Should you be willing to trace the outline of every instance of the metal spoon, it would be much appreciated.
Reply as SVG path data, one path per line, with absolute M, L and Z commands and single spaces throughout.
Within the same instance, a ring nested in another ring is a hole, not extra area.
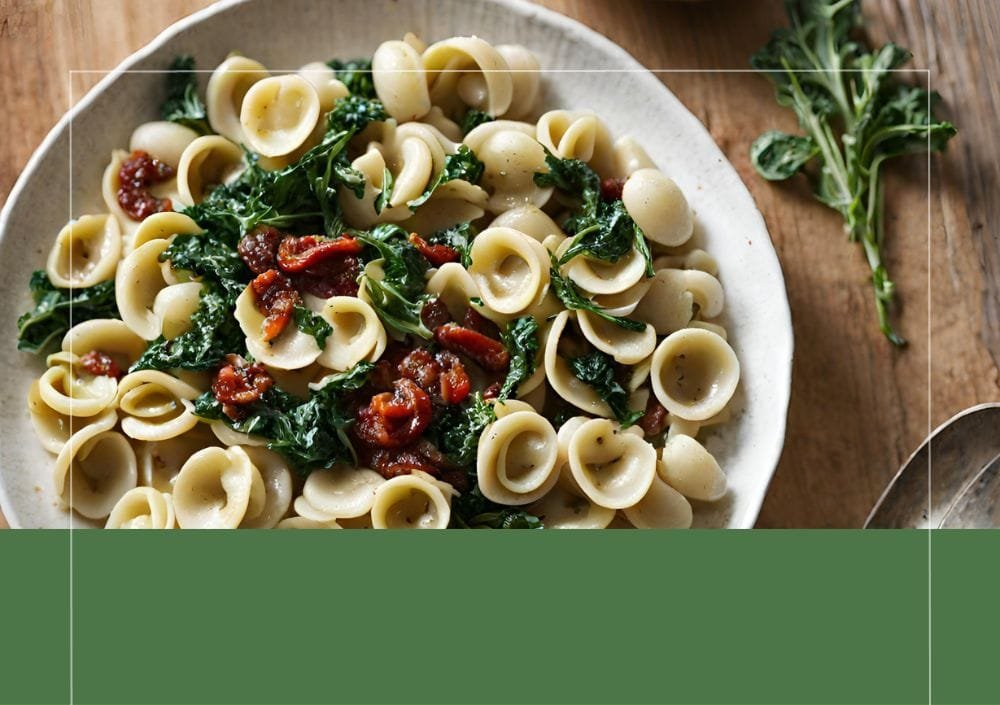
M 1000 522 L 1000 402 L 972 407 L 951 418 L 932 433 L 902 467 L 874 507 L 865 523 L 865 528 L 922 528 L 999 526 Z

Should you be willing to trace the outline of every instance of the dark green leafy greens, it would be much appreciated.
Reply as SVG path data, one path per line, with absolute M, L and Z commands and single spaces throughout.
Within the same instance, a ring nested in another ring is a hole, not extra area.
M 632 319 L 612 315 L 582 294 L 571 280 L 562 276 L 559 271 L 559 262 L 553 253 L 551 257 L 550 276 L 552 290 L 567 309 L 572 310 L 584 310 L 589 312 L 630 331 L 640 331 L 645 330 L 646 324 Z
M 515 393 L 520 384 L 526 380 L 535 372 L 536 360 L 540 347 L 538 333 L 539 327 L 535 318 L 529 315 L 518 318 L 511 322 L 501 334 L 501 340 L 510 355 L 510 361 L 508 371 L 503 384 L 497 396 L 498 401 L 505 400 Z
M 456 153 L 446 156 L 443 169 L 429 185 L 422 195 L 407 202 L 409 209 L 414 210 L 427 201 L 438 187 L 450 181 L 458 179 L 477 185 L 484 171 L 484 165 L 466 145 L 460 145 Z
M 602 352 L 594 351 L 585 355 L 568 359 L 568 365 L 575 376 L 596 391 L 601 398 L 606 402 L 623 428 L 633 425 L 643 416 L 644 412 L 628 409 L 629 393 L 615 378 L 615 371 L 610 357 Z
M 495 120 L 495 118 L 487 113 L 470 107 L 461 118 L 459 125 L 463 135 L 466 135 L 478 126 Z
M 792 26 L 775 31 L 767 45 L 753 56 L 750 63 L 774 83 L 778 103 L 794 110 L 805 136 L 769 131 L 757 138 L 751 148 L 751 159 L 759 174 L 770 180 L 787 179 L 817 159 L 820 168 L 809 173 L 817 199 L 842 214 L 850 239 L 862 245 L 870 270 L 880 331 L 896 346 L 906 343 L 890 324 L 888 308 L 894 298 L 894 289 L 883 260 L 885 232 L 883 217 L 884 190 L 879 175 L 884 161 L 902 155 L 942 150 L 957 130 L 949 122 L 936 120 L 931 110 L 938 97 L 920 88 L 903 85 L 894 80 L 890 73 L 910 59 L 910 52 L 891 43 L 873 52 L 850 35 L 860 22 L 860 3 L 856 0 L 788 0 L 785 5 Z
M 300 331 L 314 338 L 318 347 L 323 350 L 327 339 L 333 332 L 332 326 L 322 317 L 306 307 L 297 304 L 293 309 L 293 319 L 295 324 Z
M 203 135 L 213 132 L 208 123 L 205 105 L 198 96 L 194 57 L 187 55 L 179 55 L 170 64 L 166 79 L 167 97 L 160 109 L 161 118 L 190 128 Z
M 337 79 L 345 85 L 351 94 L 367 98 L 376 98 L 371 69 L 372 65 L 371 59 L 365 58 L 355 58 L 347 60 L 333 59 L 326 63 L 334 70 Z
M 471 222 L 465 222 L 433 232 L 426 240 L 431 244 L 444 244 L 459 252 L 461 265 L 467 269 L 471 264 L 471 257 L 470 253 L 471 243 L 477 233 Z
M 315 469 L 328 467 L 337 461 L 358 462 L 348 432 L 354 421 L 346 406 L 344 396 L 364 385 L 373 365 L 364 361 L 348 371 L 328 376 L 323 387 L 312 391 L 308 400 L 303 400 L 275 387 L 267 391 L 260 400 L 246 407 L 246 415 L 236 422 L 223 413 L 222 405 L 207 391 L 195 400 L 195 414 L 207 419 L 220 419 L 236 431 L 262 436 L 268 440 L 267 447 L 283 455 L 298 472 L 305 474 Z
M 44 270 L 35 270 L 30 277 L 29 287 L 35 306 L 33 310 L 18 317 L 17 349 L 45 356 L 57 349 L 63 336 L 73 325 L 96 318 L 120 318 L 115 297 L 114 280 L 105 281 L 90 287 L 71 290 L 54 287 Z
M 608 201 L 601 198 L 599 176 L 584 162 L 574 159 L 560 159 L 547 152 L 545 161 L 550 171 L 535 174 L 534 179 L 538 186 L 554 186 L 561 191 L 578 199 L 580 204 L 562 227 L 572 238 L 571 244 L 560 258 L 560 266 L 579 255 L 610 262 L 616 262 L 630 253 L 634 247 L 646 261 L 646 277 L 653 277 L 652 256 L 645 238 L 640 228 L 629 215 L 620 199 Z
M 421 319 L 421 312 L 425 303 L 432 298 L 424 292 L 428 262 L 409 241 L 407 232 L 398 226 L 391 224 L 382 224 L 369 231 L 352 231 L 353 235 L 370 247 L 381 261 L 384 277 L 380 279 L 364 276 L 366 291 L 376 312 L 382 321 L 400 334 L 412 334 L 428 340 L 434 336 Z

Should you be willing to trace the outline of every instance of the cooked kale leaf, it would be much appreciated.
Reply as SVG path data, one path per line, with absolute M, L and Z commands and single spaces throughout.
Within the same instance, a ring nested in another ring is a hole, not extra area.
M 501 334 L 501 339 L 510 356 L 509 368 L 503 384 L 497 396 L 498 401 L 505 400 L 515 393 L 519 385 L 527 379 L 535 372 L 536 360 L 540 347 L 538 334 L 539 328 L 537 321 L 533 316 L 528 315 L 518 318 L 511 322 Z
M 435 190 L 443 184 L 456 179 L 463 180 L 477 185 L 482 176 L 485 166 L 476 156 L 473 151 L 463 144 L 459 146 L 457 152 L 446 156 L 443 169 L 429 185 L 422 195 L 407 202 L 409 209 L 415 210 L 429 199 Z
M 183 125 L 203 135 L 213 132 L 208 123 L 205 105 L 198 96 L 194 57 L 187 55 L 178 55 L 170 65 L 166 79 L 167 97 L 160 109 L 162 119 Z
M 426 282 L 425 277 L 429 263 L 409 241 L 405 230 L 393 224 L 382 224 L 369 231 L 351 231 L 355 237 L 368 245 L 374 256 L 368 256 L 370 260 L 380 260 L 384 276 L 380 279 L 364 276 L 366 291 L 376 312 L 384 323 L 402 335 L 413 334 L 425 339 L 433 338 L 433 334 L 422 321 L 421 314 L 424 304 L 432 298 L 424 292 Z
M 360 132 L 371 122 L 384 121 L 388 116 L 382 103 L 376 99 L 357 95 L 351 95 L 337 100 L 333 110 L 327 115 L 327 132 L 353 131 Z
M 375 98 L 376 94 L 372 78 L 372 63 L 370 58 L 355 58 L 347 60 L 332 59 L 326 63 L 334 70 L 337 79 L 345 85 L 351 94 L 367 98 Z
M 594 351 L 585 355 L 568 359 L 568 365 L 575 376 L 596 391 L 600 397 L 606 402 L 623 428 L 633 425 L 643 416 L 644 412 L 628 409 L 629 393 L 615 378 L 615 371 L 610 357 L 602 352 Z
M 298 329 L 302 332 L 313 337 L 320 349 L 324 348 L 327 339 L 333 332 L 332 326 L 322 317 L 306 307 L 297 304 L 293 309 L 293 319 Z
M 73 325 L 96 318 L 120 318 L 115 297 L 114 280 L 105 281 L 90 287 L 71 290 L 58 288 L 53 285 L 44 270 L 35 270 L 30 277 L 29 287 L 35 306 L 33 310 L 22 315 L 17 320 L 18 332 L 17 349 L 42 355 L 46 355 L 57 349 L 63 336 Z
M 805 169 L 815 161 L 817 168 L 808 172 L 817 199 L 843 216 L 850 239 L 861 244 L 870 269 L 877 317 L 881 331 L 895 346 L 906 343 L 889 321 L 889 308 L 894 298 L 894 287 L 882 258 L 885 233 L 883 213 L 884 189 L 879 176 L 883 162 L 895 156 L 941 150 L 956 133 L 954 125 L 936 119 L 931 110 L 938 97 L 922 89 L 897 83 L 891 72 L 910 60 L 907 50 L 891 44 L 873 51 L 853 34 L 861 19 L 859 0 L 789 0 L 785 3 L 791 26 L 774 32 L 770 41 L 752 57 L 751 64 L 773 82 L 778 103 L 793 110 L 805 135 L 791 135 L 774 131 L 765 132 L 751 145 L 750 156 L 756 170 L 767 180 L 784 180 Z
M 297 472 L 307 474 L 315 469 L 328 467 L 338 461 L 357 463 L 356 455 L 347 432 L 354 421 L 344 401 L 345 393 L 356 390 L 365 384 L 373 365 L 363 361 L 346 372 L 330 375 L 320 389 L 312 390 L 308 400 L 302 400 L 276 387 L 269 390 L 256 402 L 246 407 L 246 413 L 241 420 L 235 422 L 222 412 L 222 405 L 207 391 L 195 401 L 195 414 L 208 419 L 220 419 L 236 431 L 262 436 L 267 439 L 267 447 L 283 455 Z
M 464 404 L 447 406 L 442 409 L 427 431 L 428 437 L 434 440 L 436 447 L 448 456 L 455 465 L 474 470 L 479 439 L 487 425 L 496 420 L 496 416 L 492 406 L 485 401 L 480 392 L 475 392 Z

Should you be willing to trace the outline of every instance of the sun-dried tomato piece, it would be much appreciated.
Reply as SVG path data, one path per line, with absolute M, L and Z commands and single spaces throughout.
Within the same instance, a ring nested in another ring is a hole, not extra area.
M 427 348 L 416 348 L 405 356 L 398 366 L 398 372 L 401 377 L 413 380 L 422 389 L 430 394 L 434 394 L 437 390 L 441 369 L 440 365 L 436 362 L 432 353 Z
M 264 366 L 259 363 L 248 363 L 241 355 L 226 355 L 226 364 L 217 371 L 211 384 L 211 389 L 214 396 L 223 406 L 223 412 L 232 419 L 237 420 L 243 416 L 243 406 L 256 402 L 275 382 Z
M 600 182 L 600 195 L 603 201 L 610 201 L 621 200 L 623 189 L 625 183 L 625 179 L 615 178 L 606 178 Z
M 173 210 L 170 199 L 160 199 L 150 194 L 150 188 L 154 184 L 168 180 L 174 176 L 174 169 L 141 150 L 135 150 L 121 165 L 119 171 L 119 187 L 117 193 L 117 200 L 123 211 L 133 220 L 141 221 L 154 213 Z
M 106 353 L 95 349 L 85 354 L 79 359 L 79 363 L 82 368 L 91 374 L 97 376 L 105 376 L 119 378 L 122 376 L 122 371 L 112 357 Z
M 356 415 L 355 435 L 363 442 L 371 446 L 386 448 L 396 448 L 409 444 L 418 438 L 431 422 L 433 410 L 430 397 L 412 380 L 404 378 L 394 381 L 394 392 L 386 392 L 373 396 L 368 406 L 361 408 Z
M 443 351 L 435 355 L 435 360 L 441 371 L 439 377 L 439 395 L 442 402 L 447 405 L 459 404 L 466 399 L 471 391 L 471 382 L 467 373 L 458 356 L 451 352 Z
M 250 270 L 256 275 L 262 274 L 268 270 L 277 268 L 277 250 L 284 235 L 277 229 L 265 226 L 260 226 L 244 236 L 237 245 L 237 251 Z
M 416 233 L 409 234 L 409 241 L 432 266 L 439 267 L 446 263 L 459 261 L 460 257 L 459 251 L 447 245 L 441 244 L 430 244 Z
M 411 473 L 416 470 L 422 471 L 436 476 L 439 472 L 439 468 L 429 461 L 412 447 L 404 448 L 380 448 L 373 451 L 368 459 L 368 463 L 370 467 L 387 479 Z
M 327 259 L 303 271 L 290 276 L 297 289 L 304 293 L 308 293 L 321 298 L 329 298 L 333 296 L 356 296 L 358 292 L 358 279 L 362 271 L 359 259 L 353 255 Z
M 434 333 L 436 342 L 444 348 L 453 352 L 463 354 L 470 358 L 483 368 L 490 371 L 499 371 L 506 370 L 509 364 L 509 354 L 501 343 L 474 330 L 453 323 L 449 323 L 437 328 Z
M 644 415 L 639 419 L 638 424 L 642 429 L 647 437 L 661 433 L 668 426 L 668 412 L 653 395 L 650 395 L 646 407 Z
M 352 237 L 346 236 L 331 239 L 318 235 L 308 235 L 300 237 L 286 236 L 279 244 L 277 256 L 279 266 L 284 272 L 295 273 L 304 271 L 334 257 L 360 254 L 364 247 L 364 243 Z
M 488 337 L 498 340 L 500 339 L 500 331 L 498 326 L 492 321 L 483 316 L 473 308 L 468 307 L 462 321 L 462 326 L 480 333 Z
M 264 342 L 269 342 L 282 333 L 291 319 L 295 305 L 300 303 L 301 299 L 298 293 L 289 280 L 277 270 L 271 269 L 257 276 L 250 284 L 254 294 L 257 307 L 265 316 L 262 338 Z
M 432 330 L 452 320 L 451 315 L 443 301 L 438 297 L 425 302 L 421 310 L 421 319 L 426 327 Z
M 482 395 L 485 400 L 496 398 L 499 396 L 500 390 L 502 389 L 502 385 L 499 381 L 491 384 L 484 390 Z

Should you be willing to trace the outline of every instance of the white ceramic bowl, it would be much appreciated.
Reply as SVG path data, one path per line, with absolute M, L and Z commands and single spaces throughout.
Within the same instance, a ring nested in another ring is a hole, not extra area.
M 730 490 L 725 500 L 696 507 L 696 526 L 751 528 L 781 452 L 790 390 L 792 330 L 781 270 L 762 217 L 743 183 L 699 121 L 659 81 L 620 47 L 593 31 L 558 14 L 518 0 L 417 0 L 403 3 L 396 0 L 287 0 L 283 2 L 224 0 L 173 25 L 102 80 L 47 136 L 18 180 L 0 217 L 0 292 L 5 302 L 0 319 L 6 342 L 0 349 L 0 401 L 4 426 L 0 441 L 0 505 L 12 527 L 66 527 L 82 520 L 59 508 L 52 487 L 52 458 L 35 440 L 25 402 L 30 381 L 41 373 L 41 362 L 14 347 L 17 314 L 31 307 L 26 287 L 30 270 L 41 267 L 55 235 L 71 216 L 103 211 L 99 180 L 112 148 L 125 147 L 133 127 L 156 117 L 163 94 L 163 75 L 147 71 L 163 70 L 177 53 L 194 54 L 200 68 L 213 68 L 232 50 L 245 52 L 273 70 L 292 70 L 312 60 L 370 55 L 381 41 L 412 31 L 426 40 L 475 33 L 494 43 L 522 43 L 537 54 L 544 70 L 545 106 L 596 110 L 616 136 L 628 133 L 637 138 L 663 171 L 679 183 L 696 212 L 701 245 L 717 258 L 726 295 L 725 322 L 744 374 L 734 404 L 737 415 L 706 441 L 729 476 Z

